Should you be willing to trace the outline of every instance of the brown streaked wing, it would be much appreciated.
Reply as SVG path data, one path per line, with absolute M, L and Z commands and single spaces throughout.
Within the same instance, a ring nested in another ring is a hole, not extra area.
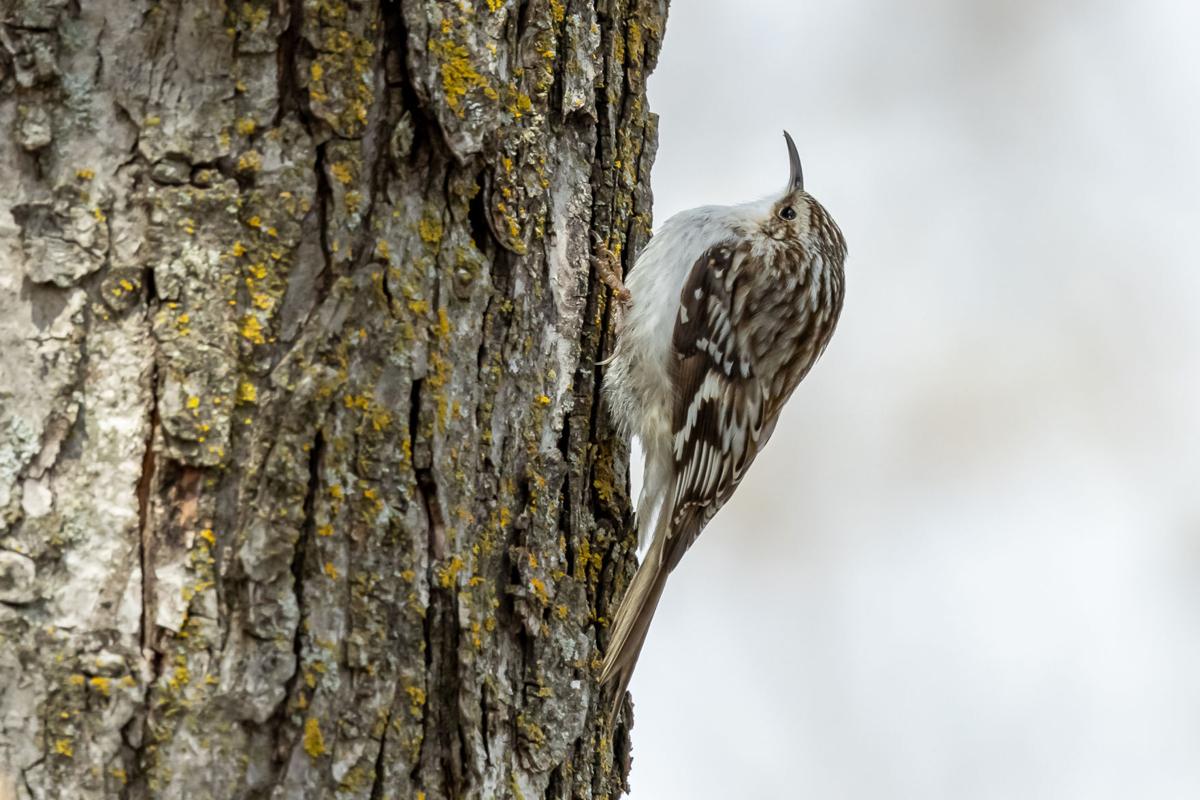
M 748 342 L 740 334 L 739 280 L 745 280 L 748 250 L 728 241 L 707 250 L 693 266 L 682 290 L 672 342 L 678 361 L 675 376 L 676 389 L 673 416 L 675 483 L 672 488 L 671 529 L 665 555 L 667 569 L 672 570 L 709 520 L 730 497 L 759 449 L 769 398 L 765 397 L 766 388 L 755 373 L 754 357 Z

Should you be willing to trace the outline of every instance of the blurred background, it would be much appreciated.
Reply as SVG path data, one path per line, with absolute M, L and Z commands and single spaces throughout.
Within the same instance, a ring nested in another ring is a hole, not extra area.
M 636 705 L 632 800 L 731 798 L 1055 798 L 1200 798 L 1200 48 L 1200 5 L 1184 1 L 844 0 L 833 2 L 686 0 L 672 4 L 663 55 L 650 85 L 652 108 L 661 115 L 660 149 L 654 175 L 656 221 L 698 204 L 746 201 L 782 189 L 788 173 L 782 128 L 791 130 L 804 157 L 807 186 L 839 220 L 849 242 L 847 305 L 829 352 L 787 406 L 773 439 L 737 493 L 673 575 L 632 684 Z

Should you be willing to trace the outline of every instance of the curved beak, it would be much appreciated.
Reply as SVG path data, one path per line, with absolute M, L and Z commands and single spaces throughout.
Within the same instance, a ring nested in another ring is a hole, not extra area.
M 788 150 L 790 165 L 790 174 L 788 186 L 788 191 L 803 190 L 804 186 L 802 167 L 797 148 L 790 134 L 785 129 L 784 134 Z

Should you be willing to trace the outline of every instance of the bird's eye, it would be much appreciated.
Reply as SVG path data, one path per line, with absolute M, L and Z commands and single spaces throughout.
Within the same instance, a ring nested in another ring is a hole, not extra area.
M 783 220 L 792 220 L 796 218 L 796 213 L 793 207 L 787 206 L 780 210 L 779 215 Z

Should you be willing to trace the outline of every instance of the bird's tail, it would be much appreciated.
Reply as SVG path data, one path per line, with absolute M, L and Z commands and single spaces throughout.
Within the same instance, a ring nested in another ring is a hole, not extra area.
M 664 509 L 659 515 L 653 540 L 614 616 L 601 675 L 601 685 L 613 683 L 614 694 L 609 712 L 608 725 L 611 730 L 621 705 L 670 570 L 663 557 L 664 546 L 668 537 L 666 529 L 668 515 Z

